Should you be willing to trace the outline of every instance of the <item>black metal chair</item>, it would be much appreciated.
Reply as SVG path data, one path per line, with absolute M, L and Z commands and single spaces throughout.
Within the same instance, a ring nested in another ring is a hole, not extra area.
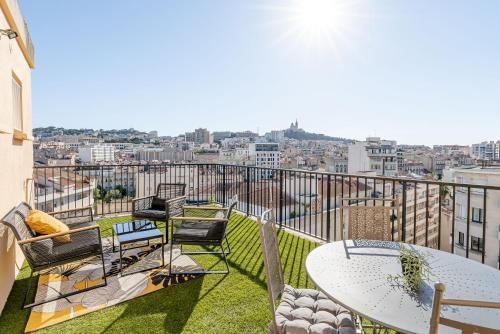
M 22 251 L 31 270 L 28 287 L 22 308 L 29 308 L 107 285 L 102 246 L 99 227 L 93 221 L 92 207 L 48 213 L 66 224 L 71 230 L 64 232 L 37 236 L 28 226 L 25 222 L 31 208 L 27 203 L 22 202 L 6 214 L 0 222 L 11 229 Z M 35 302 L 26 305 L 31 286 L 32 277 L 35 272 L 41 272 L 65 264 L 86 259 L 93 257 L 101 257 L 104 283 L 58 296 L 39 302 Z M 55 238 L 63 235 L 70 235 L 71 241 L 67 243 L 58 242 Z
M 228 206 L 224 207 L 212 206 L 183 206 L 183 212 L 182 216 L 187 217 L 186 211 L 202 212 L 202 217 L 209 216 L 214 213 L 217 215 L 220 213 L 224 213 L 222 217 L 229 219 L 230 214 L 229 209 L 236 206 L 238 202 L 238 195 L 234 195 L 229 202 Z M 181 227 L 195 228 L 201 224 L 185 221 L 181 223 Z M 231 252 L 230 244 L 226 232 L 225 239 L 227 246 L 228 250 L 226 253 L 226 255 L 230 254 Z
M 224 217 L 188 217 L 184 216 L 170 217 L 174 223 L 172 230 L 172 236 L 170 244 L 170 252 L 169 275 L 184 274 L 181 272 L 172 272 L 172 261 L 173 247 L 176 243 L 181 246 L 181 254 L 191 255 L 214 254 L 219 254 L 223 257 L 226 267 L 226 271 L 211 271 L 189 272 L 191 274 L 229 274 L 229 266 L 227 260 L 227 254 L 224 248 L 224 240 L 227 241 L 226 236 L 227 226 L 230 221 L 230 217 L 238 201 L 234 201 L 225 211 Z M 183 252 L 182 245 L 219 246 L 221 251 L 205 251 Z M 185 206 L 183 209 L 190 208 Z M 223 208 L 217 208 L 219 211 Z
M 147 219 L 154 222 L 163 222 L 168 223 L 170 216 L 166 209 L 166 202 L 172 199 L 180 198 L 185 196 L 185 192 L 186 184 L 180 183 L 160 183 L 157 187 L 156 195 L 134 199 L 132 202 L 132 217 L 135 219 Z M 166 242 L 168 242 L 168 230 L 166 236 Z

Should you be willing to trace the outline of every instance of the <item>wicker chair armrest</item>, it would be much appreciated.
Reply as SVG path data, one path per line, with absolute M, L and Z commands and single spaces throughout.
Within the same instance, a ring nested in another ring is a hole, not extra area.
M 144 197 L 138 198 L 132 200 L 132 212 L 134 212 L 140 210 L 147 209 L 151 207 L 153 199 L 156 196 L 148 196 Z
M 99 226 L 95 225 L 93 226 L 89 226 L 62 232 L 55 233 L 46 235 L 43 235 L 19 241 L 18 242 L 19 245 L 23 245 L 28 244 L 39 241 L 48 239 L 52 239 L 55 237 L 57 237 L 70 234 L 69 235 L 95 229 L 99 230 Z

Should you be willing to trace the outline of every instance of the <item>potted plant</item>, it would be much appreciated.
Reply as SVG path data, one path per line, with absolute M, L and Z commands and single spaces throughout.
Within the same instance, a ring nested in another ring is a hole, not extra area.
M 411 291 L 416 291 L 419 289 L 421 282 L 425 279 L 429 277 L 430 273 L 430 269 L 426 261 L 426 255 L 411 248 L 407 247 L 403 244 L 401 244 L 400 249 L 400 255 L 399 257 L 401 265 L 401 275 L 391 276 L 389 277 L 394 280 L 398 280 L 402 281 L 403 286 Z

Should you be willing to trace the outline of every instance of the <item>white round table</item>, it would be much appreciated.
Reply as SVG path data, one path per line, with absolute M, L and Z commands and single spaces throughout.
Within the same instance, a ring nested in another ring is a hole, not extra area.
M 431 273 L 430 278 L 423 282 L 416 293 L 411 293 L 388 276 L 401 275 L 401 264 L 399 259 L 400 243 L 362 240 L 346 240 L 323 245 L 313 250 L 306 259 L 306 269 L 310 278 L 317 287 L 334 301 L 355 313 L 380 325 L 404 333 L 428 333 L 434 292 L 434 283 L 438 281 L 444 283 L 446 287 L 444 298 L 455 299 L 468 299 L 499 302 L 500 298 L 500 271 L 472 260 L 445 252 L 413 245 L 404 245 L 427 255 L 427 260 Z M 500 328 L 500 310 L 479 308 L 444 306 L 440 309 L 443 317 L 493 328 Z M 458 333 L 458 331 L 441 325 L 438 333 Z

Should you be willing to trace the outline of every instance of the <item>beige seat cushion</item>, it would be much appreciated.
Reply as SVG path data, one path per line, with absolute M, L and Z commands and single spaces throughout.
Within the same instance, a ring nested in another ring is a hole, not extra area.
M 285 285 L 284 291 L 279 305 L 276 311 L 276 318 L 279 334 L 332 334 L 336 333 L 355 334 L 353 322 L 349 311 L 333 302 L 325 295 L 317 290 L 307 289 L 298 289 Z

